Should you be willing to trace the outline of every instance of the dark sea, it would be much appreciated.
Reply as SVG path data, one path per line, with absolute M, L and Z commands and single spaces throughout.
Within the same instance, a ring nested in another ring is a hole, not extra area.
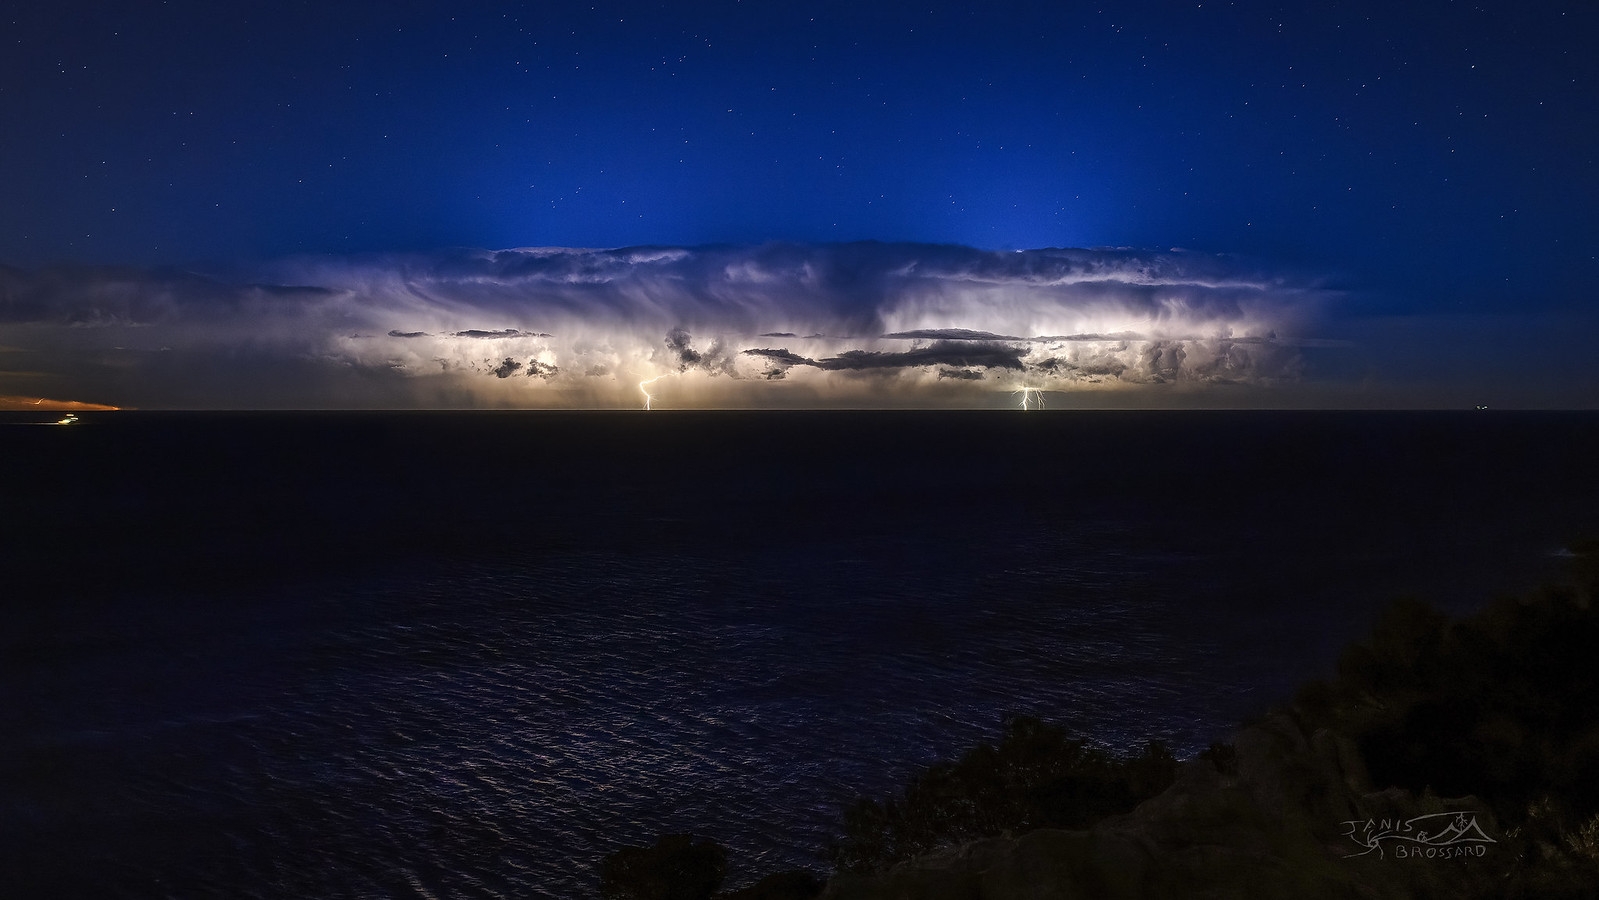
M 1035 713 L 1117 751 L 1161 738 L 1188 756 L 1333 669 L 1341 645 L 1364 634 L 1386 601 L 1410 593 L 1457 613 L 1558 575 L 1566 542 L 1599 532 L 1599 415 L 1591 413 L 1139 412 L 1029 411 L 956 412 L 86 413 L 71 427 L 32 427 L 50 416 L 0 415 L 0 894 L 9 897 L 595 897 L 601 856 L 672 831 L 711 836 L 729 848 L 731 887 L 786 867 L 825 868 L 823 852 L 848 801 L 891 794 L 920 768 L 997 736 L 1007 715 Z

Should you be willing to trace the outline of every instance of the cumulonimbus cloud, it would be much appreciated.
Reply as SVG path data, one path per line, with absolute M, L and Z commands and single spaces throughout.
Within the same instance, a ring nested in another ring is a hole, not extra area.
M 1271 384 L 1294 380 L 1300 367 L 1297 346 L 1328 294 L 1315 283 L 1226 257 L 1193 253 L 1071 249 L 998 252 L 955 246 L 859 243 L 678 248 L 462 250 L 400 255 L 295 258 L 215 273 L 119 268 L 0 269 L 0 342 L 27 359 L 0 358 L 0 379 L 24 371 L 80 396 L 103 396 L 125 405 L 633 406 L 642 402 L 641 382 L 650 381 L 656 405 L 991 405 L 1014 390 L 1148 390 L 1158 385 Z

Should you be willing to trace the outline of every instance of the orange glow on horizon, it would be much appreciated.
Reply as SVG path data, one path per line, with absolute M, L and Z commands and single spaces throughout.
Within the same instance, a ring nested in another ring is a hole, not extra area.
M 71 400 L 62 400 L 39 397 L 30 397 L 11 395 L 0 395 L 0 411 L 115 411 L 121 408 L 116 406 Z

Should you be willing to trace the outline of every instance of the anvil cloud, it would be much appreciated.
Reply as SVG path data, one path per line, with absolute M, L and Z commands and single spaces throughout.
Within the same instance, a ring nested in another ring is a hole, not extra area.
M 294 258 L 207 274 L 165 269 L 66 268 L 0 271 L 0 393 L 149 407 L 488 407 L 629 408 L 644 405 L 641 382 L 649 381 L 655 407 L 876 406 L 1003 406 L 1019 391 L 1120 393 L 1215 405 L 1214 393 L 1291 384 L 1301 374 L 1300 346 L 1330 295 L 1314 282 L 1226 257 L 1176 251 L 1078 250 L 983 251 L 957 245 L 863 244 L 440 251 L 426 254 Z

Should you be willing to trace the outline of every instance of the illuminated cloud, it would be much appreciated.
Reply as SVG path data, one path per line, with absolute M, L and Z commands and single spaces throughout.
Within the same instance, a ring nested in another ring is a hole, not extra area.
M 862 243 L 683 248 L 464 250 L 392 256 L 297 258 L 217 274 L 109 268 L 0 270 L 0 336 L 58 395 L 103 397 L 123 405 L 621 407 L 642 405 L 641 382 L 650 381 L 655 408 L 703 406 L 887 405 L 1010 406 L 1014 391 L 1198 391 L 1215 384 L 1264 385 L 1291 382 L 1300 373 L 1299 345 L 1325 297 L 1315 284 L 1217 256 L 1113 250 L 982 251 L 966 247 Z

